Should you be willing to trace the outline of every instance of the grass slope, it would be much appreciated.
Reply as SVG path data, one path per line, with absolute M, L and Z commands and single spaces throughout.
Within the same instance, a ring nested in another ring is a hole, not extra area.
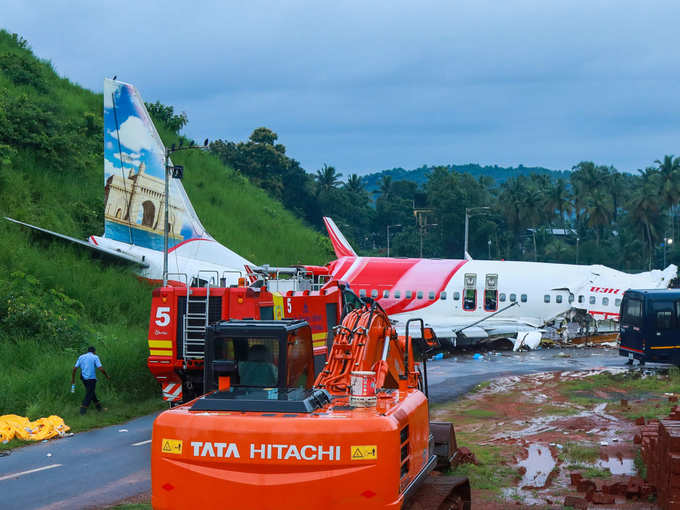
M 151 288 L 137 279 L 129 268 L 104 264 L 75 247 L 42 239 L 0 219 L 0 414 L 14 413 L 34 418 L 52 414 L 60 414 L 75 431 L 115 422 L 160 408 L 159 389 L 146 368 L 146 334 Z M 103 194 L 102 97 L 56 75 L 50 63 L 37 59 L 23 39 L 0 29 L 0 216 L 8 216 L 81 238 L 103 232 Z M 325 263 L 330 257 L 329 242 L 320 234 L 304 226 L 299 219 L 210 154 L 197 151 L 176 156 L 175 162 L 185 164 L 185 186 L 205 227 L 219 241 L 256 263 L 287 264 L 298 262 Z M 79 383 L 76 395 L 69 394 L 71 366 L 88 344 L 94 344 L 113 380 L 99 383 L 98 393 L 108 409 L 107 413 L 78 416 L 78 405 L 84 391 Z M 171 144 L 178 136 L 160 129 L 162 138 Z

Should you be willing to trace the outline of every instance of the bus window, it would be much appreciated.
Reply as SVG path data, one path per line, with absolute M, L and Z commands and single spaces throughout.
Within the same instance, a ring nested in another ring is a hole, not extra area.
M 635 325 L 639 326 L 641 324 L 642 310 L 642 302 L 640 299 L 628 298 L 624 300 L 622 312 L 622 321 L 623 323 Z
M 656 330 L 660 331 L 673 328 L 672 323 L 673 323 L 672 316 L 672 310 L 660 310 L 656 312 Z

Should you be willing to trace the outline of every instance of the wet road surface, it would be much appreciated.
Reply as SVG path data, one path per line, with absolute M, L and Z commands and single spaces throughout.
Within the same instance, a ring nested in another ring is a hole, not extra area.
M 507 351 L 482 353 L 482 359 L 473 359 L 474 353 L 467 353 L 440 360 L 431 360 L 427 364 L 430 399 L 434 404 L 452 400 L 466 393 L 479 383 L 498 377 L 552 371 L 565 371 L 612 367 L 625 367 L 626 358 L 618 355 L 618 350 L 611 348 L 575 348 L 545 349 L 523 352 L 515 352 Z M 647 364 L 648 368 L 664 365 Z
M 0 458 L 0 509 L 33 509 L 37 508 L 68 509 L 94 508 L 108 505 L 150 490 L 150 438 L 155 414 L 133 420 L 127 423 L 81 433 L 68 437 L 19 448 Z
M 0 509 L 22 508 L 77 509 L 105 506 L 150 491 L 150 441 L 154 414 L 122 424 L 78 434 L 74 436 L 17 449 L 8 456 L 0 457 Z M 626 360 L 614 349 L 592 348 L 570 348 L 566 349 L 549 349 L 520 353 L 506 352 L 486 353 L 478 360 L 468 353 L 428 362 L 428 374 L 431 400 L 436 403 L 455 399 L 480 383 L 501 376 L 534 373 L 548 371 L 579 370 L 603 367 L 623 367 Z

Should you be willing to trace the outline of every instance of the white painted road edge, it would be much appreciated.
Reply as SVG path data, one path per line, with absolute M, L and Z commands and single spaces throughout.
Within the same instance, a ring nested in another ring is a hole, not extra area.
M 132 444 L 133 447 L 144 445 L 152 442 L 152 440 L 150 439 L 147 440 L 135 443 Z
M 55 468 L 63 466 L 61 464 L 53 464 L 34 469 L 7 475 L 0 477 L 0 481 L 16 478 L 29 474 Z

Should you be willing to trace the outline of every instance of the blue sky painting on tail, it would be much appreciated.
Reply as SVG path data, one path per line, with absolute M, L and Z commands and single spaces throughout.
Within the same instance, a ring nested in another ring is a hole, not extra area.
M 106 200 L 105 209 L 105 232 L 104 237 L 115 240 L 157 250 L 163 250 L 164 208 L 164 147 L 139 94 L 132 85 L 107 79 L 104 85 L 104 152 L 105 158 L 104 167 Z M 201 224 L 180 181 L 176 179 L 170 179 L 169 218 L 169 247 L 187 240 L 197 238 L 211 239 Z

